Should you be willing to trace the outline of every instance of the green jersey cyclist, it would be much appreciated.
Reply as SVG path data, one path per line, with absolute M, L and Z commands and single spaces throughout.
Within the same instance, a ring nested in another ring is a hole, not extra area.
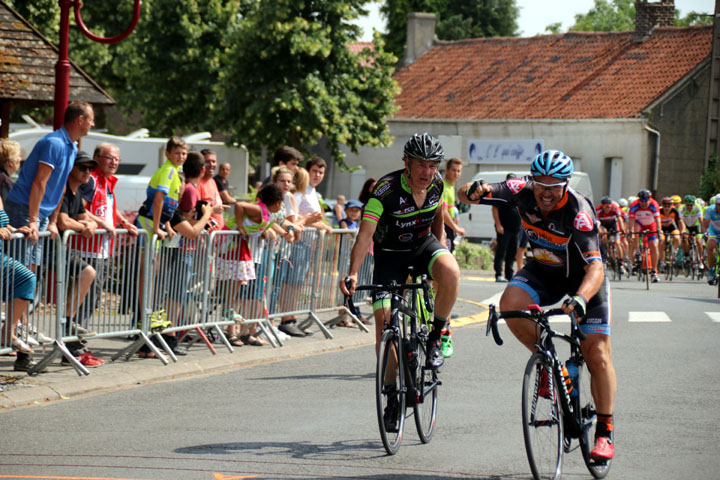
M 509 204 L 517 210 L 532 248 L 533 260 L 514 275 L 500 299 L 500 311 L 524 310 L 531 304 L 545 306 L 554 304 L 569 295 L 561 307 L 566 312 L 575 311 L 586 339 L 580 342 L 582 351 L 591 375 L 591 389 L 597 410 L 597 424 L 594 447 L 589 456 L 596 459 L 609 459 L 614 457 L 612 438 L 613 423 L 612 418 L 616 389 L 616 376 L 612 361 L 610 336 L 611 320 L 609 304 L 610 292 L 600 253 L 597 221 L 594 208 L 588 199 L 567 185 L 574 171 L 572 158 L 556 150 L 548 150 L 536 156 L 531 165 L 531 176 L 490 184 L 469 183 L 459 189 L 458 196 L 463 203 Z M 532 351 L 536 350 L 537 327 L 527 319 L 506 319 L 507 325 L 520 342 Z
M 415 275 L 427 274 L 438 283 L 435 302 L 434 321 L 428 340 L 427 367 L 439 368 L 443 363 L 440 337 L 458 294 L 460 272 L 456 260 L 446 248 L 442 206 L 443 182 L 438 172 L 438 167 L 444 156 L 444 151 L 438 140 L 429 134 L 414 134 L 405 144 L 403 160 L 406 168 L 388 174 L 378 180 L 364 211 L 358 235 L 352 250 L 348 275 L 340 283 L 340 289 L 345 294 L 354 294 L 359 270 L 371 243 L 374 239 L 374 263 L 373 284 L 405 283 L 411 266 Z M 390 295 L 386 292 L 374 292 L 372 298 L 376 329 L 376 347 L 379 342 L 382 332 L 390 318 Z M 349 289 L 345 286 L 346 278 L 350 281 Z

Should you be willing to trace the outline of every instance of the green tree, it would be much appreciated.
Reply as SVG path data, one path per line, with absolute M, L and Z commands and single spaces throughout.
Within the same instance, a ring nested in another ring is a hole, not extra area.
M 595 0 L 595 6 L 588 13 L 575 15 L 575 24 L 569 29 L 573 31 L 621 31 L 634 30 L 635 26 L 635 13 L 634 0 Z
M 146 0 L 143 4 L 141 23 L 128 40 L 118 45 L 118 56 L 112 64 L 110 74 L 123 82 L 113 92 L 121 105 L 127 111 L 140 111 L 145 124 L 153 134 L 163 136 L 202 129 L 217 130 L 209 119 L 212 108 L 220 102 L 216 99 L 214 89 L 222 69 L 220 59 L 225 32 L 234 26 L 241 5 L 238 1 L 216 0 Z
M 585 14 L 575 15 L 575 24 L 568 30 L 575 31 L 629 31 L 635 29 L 635 0 L 596 0 L 593 8 Z M 712 23 L 712 15 L 692 12 L 683 17 L 680 10 L 675 9 L 675 26 L 684 26 L 706 24 Z M 545 30 L 554 33 L 560 33 L 560 23 L 555 23 L 547 26 Z
M 716 153 L 712 153 L 709 158 L 708 167 L 703 172 L 700 183 L 700 187 L 698 193 L 701 198 L 708 199 L 720 192 L 720 170 L 718 170 L 718 157 Z
M 387 33 L 385 37 L 387 48 L 397 56 L 402 57 L 406 40 L 407 14 L 413 12 L 435 13 L 437 17 L 436 33 L 440 39 L 449 40 L 497 36 L 510 36 L 517 35 L 519 10 L 514 0 L 470 0 L 466 1 L 442 0 L 386 0 L 380 10 L 387 22 Z
M 256 151 L 264 146 L 273 149 L 284 144 L 300 147 L 315 144 L 324 136 L 335 160 L 342 164 L 341 144 L 347 146 L 355 153 L 360 146 L 384 146 L 390 143 L 386 118 L 396 111 L 393 100 L 399 89 L 392 77 L 396 57 L 384 51 L 384 45 L 378 33 L 373 51 L 366 49 L 357 56 L 346 47 L 359 36 L 359 27 L 348 23 L 361 13 L 366 0 L 317 0 L 310 2 L 303 0 L 277 0 L 273 2 L 254 2 L 247 5 L 241 20 L 229 33 L 216 92 L 218 98 L 224 100 L 213 105 L 214 121 L 229 137 L 228 141 L 241 143 Z

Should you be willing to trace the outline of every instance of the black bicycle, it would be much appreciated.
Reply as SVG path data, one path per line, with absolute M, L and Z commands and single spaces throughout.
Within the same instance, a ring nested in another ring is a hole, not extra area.
M 388 454 L 393 455 L 398 451 L 402 438 L 407 409 L 412 407 L 417 431 L 422 443 L 430 442 L 435 429 L 438 401 L 438 388 L 441 384 L 436 370 L 425 366 L 427 355 L 427 340 L 431 323 L 428 313 L 434 310 L 431 284 L 423 274 L 418 283 L 379 285 L 358 285 L 355 290 L 384 291 L 391 293 L 390 320 L 383 331 L 377 352 L 376 383 L 376 400 L 378 423 L 383 445 Z M 354 315 L 357 311 L 351 297 L 345 296 L 347 306 Z
M 548 317 L 565 314 L 560 308 L 544 310 L 535 305 L 528 306 L 528 310 L 497 312 L 494 305 L 490 305 L 487 334 L 492 332 L 495 342 L 501 346 L 503 342 L 498 332 L 497 323 L 500 318 L 525 318 L 534 322 L 539 329 L 536 342 L 537 352 L 530 357 L 525 370 L 522 391 L 522 416 L 525 445 L 531 471 L 535 479 L 560 479 L 564 454 L 574 450 L 572 442 L 577 440 L 586 465 L 592 476 L 601 480 L 608 474 L 613 460 L 598 461 L 590 457 L 594 439 L 593 427 L 596 422 L 596 411 L 590 388 L 590 380 L 580 346 L 580 340 L 585 340 L 585 335 L 580 331 L 576 317 L 571 313 L 571 335 L 553 330 Z M 559 359 L 553 339 L 561 339 L 570 345 L 570 355 L 564 366 Z

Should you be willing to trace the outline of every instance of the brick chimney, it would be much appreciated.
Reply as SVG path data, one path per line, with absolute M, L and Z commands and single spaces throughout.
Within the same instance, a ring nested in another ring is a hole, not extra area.
M 436 39 L 435 30 L 436 18 L 435 14 L 411 12 L 407 17 L 407 31 L 405 51 L 405 55 L 401 65 L 405 66 L 411 64 L 431 48 Z
M 643 42 L 650 35 L 656 27 L 670 27 L 674 26 L 674 15 L 675 11 L 674 0 L 662 0 L 655 2 L 650 2 L 647 0 L 636 0 L 635 7 L 636 16 L 634 41 Z

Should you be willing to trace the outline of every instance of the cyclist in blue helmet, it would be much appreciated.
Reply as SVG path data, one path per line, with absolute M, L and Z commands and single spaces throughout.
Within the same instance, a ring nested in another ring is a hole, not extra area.
M 548 150 L 536 156 L 530 167 L 531 176 L 491 184 L 469 183 L 460 188 L 458 198 L 465 203 L 495 205 L 508 204 L 516 209 L 528 238 L 534 256 L 529 263 L 512 277 L 500 300 L 500 311 L 527 309 L 530 304 L 545 306 L 551 305 L 565 298 L 562 308 L 568 313 L 574 311 L 578 317 L 581 329 L 588 337 L 580 343 L 591 374 L 592 390 L 598 417 L 594 447 L 590 455 L 597 460 L 614 458 L 613 413 L 616 390 L 616 376 L 612 361 L 610 334 L 609 284 L 606 278 L 600 251 L 596 213 L 590 200 L 570 187 L 568 183 L 574 171 L 572 159 L 560 151 Z M 526 319 L 507 319 L 507 324 L 515 336 L 531 351 L 536 351 L 536 326 Z

